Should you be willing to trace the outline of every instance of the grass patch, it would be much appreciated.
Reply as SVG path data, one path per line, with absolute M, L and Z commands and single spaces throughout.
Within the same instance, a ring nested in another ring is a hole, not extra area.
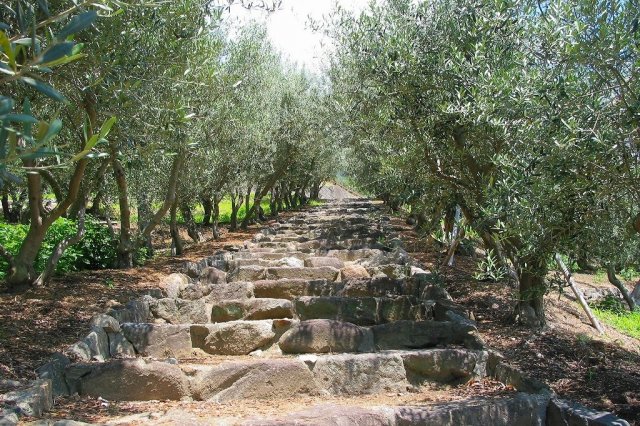
M 613 327 L 619 331 L 636 339 L 640 339 L 640 311 L 637 310 L 633 312 L 616 312 L 596 308 L 592 310 L 600 320 Z

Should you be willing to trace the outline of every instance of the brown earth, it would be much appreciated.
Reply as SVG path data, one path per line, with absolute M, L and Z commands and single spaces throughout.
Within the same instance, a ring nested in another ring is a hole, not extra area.
M 545 382 L 562 397 L 573 399 L 591 407 L 611 411 L 635 424 L 640 424 L 640 342 L 607 327 L 607 336 L 599 336 L 586 321 L 585 315 L 573 301 L 565 295 L 551 294 L 547 295 L 548 329 L 535 331 L 513 325 L 511 318 L 513 290 L 505 284 L 476 282 L 472 277 L 477 260 L 471 257 L 457 257 L 455 267 L 440 270 L 444 283 L 456 301 L 467 306 L 474 314 L 483 337 L 490 346 L 502 352 L 509 360 L 531 376 Z M 229 244 L 239 245 L 258 230 L 254 227 L 245 232 L 225 232 L 219 241 L 209 241 L 188 247 L 185 254 L 179 257 L 159 256 L 142 267 L 130 270 L 85 271 L 57 277 L 48 287 L 36 289 L 18 295 L 0 294 L 0 379 L 30 379 L 35 377 L 34 370 L 45 362 L 51 354 L 76 341 L 87 333 L 89 320 L 94 314 L 103 312 L 112 304 L 125 302 L 155 288 L 163 277 L 176 270 L 186 260 L 198 260 Z M 279 401 L 237 401 L 227 404 L 185 401 L 143 402 L 114 402 L 82 397 L 57 398 L 55 410 L 47 415 L 48 419 L 74 419 L 92 422 L 119 421 L 123 424 L 181 424 L 209 419 L 213 424 L 255 416 L 268 416 L 327 402 L 365 406 L 392 404 L 423 404 L 460 399 L 475 395 L 494 395 L 514 391 L 498 383 L 485 381 L 449 388 L 425 388 L 417 393 L 372 395 L 355 398 L 304 397 Z M 432 266 L 441 254 L 438 250 L 421 250 L 426 245 L 407 227 L 403 235 L 411 255 Z M 162 230 L 154 243 L 167 248 L 166 230 Z M 584 282 L 589 281 L 589 276 L 578 276 Z

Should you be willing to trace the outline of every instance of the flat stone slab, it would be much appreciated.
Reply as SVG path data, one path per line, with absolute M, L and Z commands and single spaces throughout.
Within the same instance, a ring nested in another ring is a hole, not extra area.
M 274 330 L 273 321 L 269 320 L 261 321 L 236 321 L 216 324 L 194 325 L 190 327 L 192 345 L 210 354 L 223 355 L 245 355 L 255 350 L 269 346 L 276 342 L 276 331 Z
M 355 425 L 378 426 L 395 426 L 395 413 L 391 407 L 383 407 L 365 408 L 353 406 L 346 406 L 331 404 L 323 404 L 301 411 L 290 414 L 280 418 L 274 418 L 270 419 L 260 418 L 249 419 L 241 424 L 245 426 L 285 426 L 297 425 L 320 426 L 346 426 Z
M 282 279 L 278 280 L 262 280 L 253 282 L 254 292 L 256 298 L 273 298 L 293 300 L 298 297 L 305 296 L 329 296 L 334 295 L 344 286 L 340 283 L 324 280 L 288 279 Z
M 372 352 L 374 348 L 373 343 L 373 335 L 370 330 L 350 323 L 331 320 L 318 319 L 298 323 L 282 335 L 278 343 L 281 350 L 285 353 L 293 354 L 298 353 L 359 352 Z
M 260 298 L 251 298 L 253 299 L 221 301 L 213 304 L 211 312 L 211 322 L 224 322 L 238 320 L 252 320 L 275 319 L 293 318 L 293 305 L 291 301 L 284 299 Z
M 339 270 L 335 268 L 323 266 L 325 267 L 303 267 L 299 268 L 293 267 L 270 267 L 266 269 L 265 279 L 296 279 L 315 280 L 322 279 L 330 281 L 335 281 L 338 276 Z
M 344 261 L 335 257 L 330 257 L 310 257 L 304 260 L 304 267 L 322 267 L 327 266 L 335 268 L 340 269 L 344 267 Z
M 332 319 L 367 326 L 391 321 L 424 319 L 425 310 L 423 305 L 414 298 L 407 296 L 403 296 L 392 298 L 319 296 L 304 296 L 295 300 L 294 305 L 296 314 L 300 320 L 321 319 Z
M 209 322 L 208 310 L 204 300 L 191 300 L 167 298 L 150 300 L 150 309 L 154 317 L 163 319 L 172 324 L 195 323 L 205 323 Z
M 444 321 L 410 321 L 403 320 L 377 325 L 371 328 L 374 336 L 374 343 L 377 348 L 382 350 L 387 349 L 417 349 L 433 347 L 438 345 L 451 344 L 464 344 L 476 330 L 472 327 L 460 323 Z
M 302 361 L 291 359 L 272 359 L 248 363 L 232 362 L 227 362 L 214 366 L 195 366 L 191 372 L 188 365 L 183 367 L 190 376 L 193 398 L 197 400 L 209 400 L 220 402 L 242 399 L 264 399 L 297 397 L 303 394 L 316 395 L 320 393 L 320 389 L 316 384 L 310 371 Z

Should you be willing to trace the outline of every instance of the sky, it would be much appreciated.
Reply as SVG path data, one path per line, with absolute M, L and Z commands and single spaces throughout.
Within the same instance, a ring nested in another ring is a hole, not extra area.
M 281 7 L 277 10 L 268 14 L 258 10 L 248 11 L 239 5 L 232 5 L 230 13 L 230 17 L 240 22 L 252 19 L 266 21 L 269 37 L 276 48 L 291 61 L 311 71 L 320 72 L 322 68 L 322 56 L 330 47 L 330 41 L 323 35 L 313 31 L 309 25 L 309 18 L 322 22 L 323 16 L 327 16 L 335 7 L 336 3 L 346 10 L 358 12 L 364 9 L 370 0 L 283 0 Z

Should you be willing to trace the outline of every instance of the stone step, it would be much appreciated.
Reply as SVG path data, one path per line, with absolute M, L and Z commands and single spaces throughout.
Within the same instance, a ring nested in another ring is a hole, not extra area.
M 407 295 L 419 297 L 424 286 L 420 280 L 412 278 L 396 279 L 377 277 L 348 280 L 344 282 L 337 282 L 325 280 L 286 279 L 274 280 L 261 280 L 253 282 L 253 293 L 256 298 L 276 298 L 293 300 L 298 297 L 307 296 L 374 297 L 385 297 Z
M 121 325 L 122 335 L 139 356 L 159 358 L 168 357 L 183 359 L 201 358 L 207 355 L 246 355 L 258 350 L 276 354 L 290 354 L 353 352 L 375 352 L 383 350 L 398 350 L 421 349 L 455 345 L 475 349 L 482 349 L 482 342 L 478 337 L 475 327 L 460 322 L 442 321 L 402 321 L 368 327 L 363 327 L 347 322 L 323 319 L 304 321 L 287 319 L 263 320 L 235 320 L 213 324 L 179 324 L 125 323 Z
M 319 279 L 324 279 L 332 281 L 336 280 L 340 271 L 338 269 L 330 267 L 264 267 L 257 265 L 251 265 L 247 266 L 241 266 L 230 272 L 227 278 L 229 282 L 240 281 L 255 281 L 267 279 L 276 279 L 293 278 L 310 280 Z
M 402 392 L 430 383 L 455 384 L 486 376 L 494 362 L 491 352 L 459 349 L 432 349 L 416 351 L 392 351 L 379 353 L 328 355 L 306 355 L 295 358 L 267 359 L 247 359 L 235 361 L 226 361 L 215 364 L 177 364 L 173 361 L 167 362 L 139 358 L 115 360 L 97 363 L 78 363 L 67 366 L 64 371 L 65 379 L 74 393 L 118 401 L 147 400 L 178 400 L 188 397 L 198 400 L 210 400 L 220 402 L 247 399 L 284 399 L 302 395 L 348 395 L 371 394 L 386 392 Z
M 384 297 L 349 297 L 327 296 L 303 296 L 294 300 L 294 310 L 296 315 L 300 320 L 321 319 L 330 319 L 349 322 L 359 325 L 367 326 L 402 320 L 422 320 L 427 318 L 425 303 L 412 296 Z

